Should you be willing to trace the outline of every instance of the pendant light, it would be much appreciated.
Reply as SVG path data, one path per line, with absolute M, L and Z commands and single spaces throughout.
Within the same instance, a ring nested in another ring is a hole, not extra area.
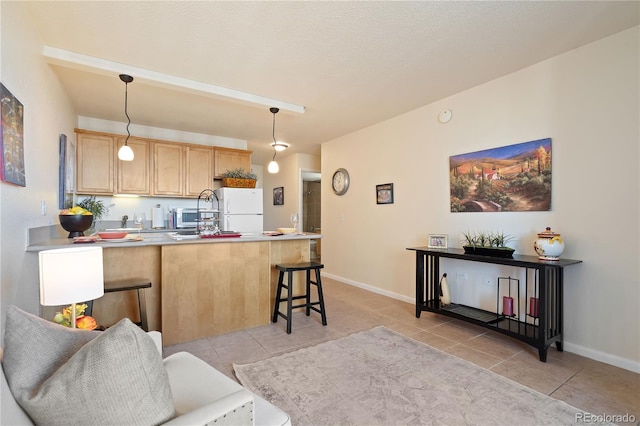
M 124 145 L 119 149 L 118 154 L 118 158 L 123 161 L 132 161 L 134 158 L 134 153 L 132 149 L 128 145 L 128 141 L 130 136 L 129 127 L 131 121 L 128 114 L 127 107 L 128 101 L 127 97 L 128 93 L 127 88 L 129 83 L 133 82 L 133 77 L 125 74 L 120 74 L 119 76 L 121 80 L 125 83 L 125 114 L 128 120 L 128 123 L 126 128 L 127 132 L 127 136 L 125 140 Z
M 279 108 L 271 107 L 270 111 L 273 115 L 273 122 L 272 133 L 273 143 L 270 144 L 274 149 L 274 155 L 271 161 L 268 166 L 268 173 L 279 173 L 279 166 L 275 159 L 277 152 L 286 150 L 290 146 L 284 142 L 276 141 L 275 136 L 275 115 L 279 112 Z

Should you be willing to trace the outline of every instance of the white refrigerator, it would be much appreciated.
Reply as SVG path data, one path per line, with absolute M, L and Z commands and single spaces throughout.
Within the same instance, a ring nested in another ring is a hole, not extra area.
M 214 190 L 218 198 L 220 207 L 220 226 L 222 231 L 230 231 L 244 233 L 255 233 L 259 234 L 263 232 L 263 193 L 261 188 L 229 188 L 226 187 Z

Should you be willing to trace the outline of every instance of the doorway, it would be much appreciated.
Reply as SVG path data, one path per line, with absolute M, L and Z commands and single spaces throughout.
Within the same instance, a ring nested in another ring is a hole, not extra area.
M 306 232 L 321 233 L 321 174 L 314 172 L 302 172 L 302 231 Z M 320 239 L 310 239 L 311 260 L 319 261 L 321 253 L 321 244 Z

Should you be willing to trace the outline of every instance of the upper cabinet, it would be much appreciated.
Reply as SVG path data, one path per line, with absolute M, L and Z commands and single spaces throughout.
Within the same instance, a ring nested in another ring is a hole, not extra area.
M 216 147 L 214 150 L 215 174 L 215 178 L 222 178 L 222 174 L 229 170 L 241 168 L 248 172 L 251 171 L 251 151 L 226 148 L 220 148 Z
M 129 138 L 128 144 L 134 152 L 134 159 L 131 161 L 118 161 L 117 168 L 117 188 L 116 193 L 123 194 L 150 195 L 150 171 L 151 165 L 150 146 L 150 142 L 146 140 L 135 138 Z M 116 150 L 120 148 L 124 143 L 126 137 L 122 137 L 118 139 Z
M 109 195 L 114 193 L 115 186 L 115 155 L 116 137 L 99 134 L 81 133 L 77 133 L 76 156 L 76 169 L 77 173 L 76 186 L 76 193 L 81 194 Z
M 185 191 L 184 195 L 190 197 L 197 197 L 203 189 L 213 188 L 214 166 L 213 157 L 214 159 L 214 149 L 210 147 L 204 147 L 187 146 L 185 149 Z
M 153 178 L 153 187 L 152 194 L 158 196 L 184 196 L 184 145 L 175 143 L 153 142 L 153 159 L 154 163 Z
M 251 151 L 132 137 L 127 141 L 134 153 L 134 161 L 122 161 L 117 159 L 117 150 L 124 143 L 126 136 L 76 129 L 77 141 L 76 167 L 77 171 L 76 193 L 81 194 L 101 195 L 128 194 L 151 196 L 196 198 L 203 189 L 214 188 L 213 181 L 228 170 L 240 168 L 251 171 Z

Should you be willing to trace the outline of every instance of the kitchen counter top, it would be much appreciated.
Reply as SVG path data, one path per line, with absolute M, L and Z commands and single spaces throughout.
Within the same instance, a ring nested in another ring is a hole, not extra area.
M 90 243 L 75 243 L 73 239 L 65 238 L 53 239 L 30 244 L 26 249 L 27 252 L 37 252 L 45 250 L 90 244 L 96 244 L 106 248 L 115 248 L 157 246 L 188 244 L 206 244 L 229 243 L 258 242 L 315 239 L 323 238 L 321 234 L 313 233 L 307 233 L 285 234 L 274 236 L 256 234 L 244 235 L 240 237 L 230 238 L 195 238 L 192 236 L 186 236 L 182 239 L 175 239 L 170 236 L 168 232 L 153 232 L 147 233 L 143 232 L 141 235 L 141 240 L 135 239 L 124 241 L 115 241 L 101 240 Z M 132 232 L 127 237 L 137 237 L 137 233 Z

